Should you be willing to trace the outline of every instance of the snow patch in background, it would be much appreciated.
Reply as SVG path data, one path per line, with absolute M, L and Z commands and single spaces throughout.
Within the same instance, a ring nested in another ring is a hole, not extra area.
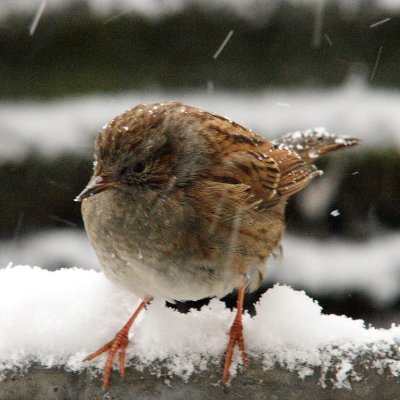
M 91 363 L 82 362 L 85 357 L 111 339 L 131 315 L 141 300 L 131 294 L 119 290 L 108 281 L 101 272 L 76 269 L 66 269 L 52 272 L 29 266 L 16 266 L 0 270 L 0 371 L 3 376 L 7 370 L 26 367 L 35 361 L 47 367 L 64 366 L 70 370 L 79 371 L 90 366 L 102 369 L 105 361 L 103 356 Z M 357 356 L 367 353 L 373 358 L 365 367 L 378 366 L 397 376 L 400 371 L 397 346 L 400 340 L 400 327 L 394 326 L 389 330 L 365 328 L 363 321 L 340 316 L 322 314 L 320 306 L 305 294 L 285 286 L 276 286 L 263 295 L 257 307 L 257 315 L 251 318 L 248 314 L 244 314 L 244 333 L 248 354 L 261 359 L 267 369 L 277 364 L 298 372 L 301 377 L 309 375 L 314 367 L 322 367 L 321 384 L 326 383 L 325 374 L 334 372 L 336 379 L 335 385 L 339 387 L 349 386 L 349 379 L 356 377 L 352 366 Z M 175 374 L 185 379 L 198 370 L 206 370 L 208 362 L 220 362 L 227 344 L 227 335 L 235 313 L 225 308 L 223 303 L 215 299 L 200 310 L 193 310 L 187 314 L 182 314 L 164 306 L 162 301 L 156 300 L 139 317 L 130 333 L 134 340 L 128 347 L 127 357 L 136 368 L 149 367 L 154 371 L 163 365 L 168 367 L 170 374 Z
M 25 157 L 32 149 L 45 156 L 54 156 L 66 151 L 92 156 L 94 138 L 103 125 L 122 112 L 140 103 L 167 101 L 180 101 L 229 118 L 270 139 L 276 138 L 288 132 L 324 126 L 330 132 L 339 135 L 348 135 L 363 139 L 363 147 L 393 147 L 400 148 L 400 120 L 398 109 L 400 102 L 400 93 L 395 91 L 371 89 L 358 80 L 354 79 L 346 85 L 338 89 L 312 89 L 292 91 L 278 90 L 270 90 L 254 93 L 206 92 L 135 92 L 111 95 L 93 95 L 46 102 L 32 101 L 0 102 L 0 129 L 2 133 L 0 151 L 0 161 Z M 292 107 L 281 107 L 281 103 L 290 104 Z
M 315 294 L 342 293 L 357 291 L 364 294 L 374 300 L 378 305 L 387 306 L 399 300 L 400 286 L 400 234 L 383 234 L 364 242 L 353 242 L 349 241 L 304 239 L 290 235 L 286 235 L 283 242 L 283 256 L 281 260 L 268 266 L 267 282 L 278 282 L 304 288 Z M 13 240 L 0 242 L 0 268 L 11 262 L 15 264 L 31 264 L 54 270 L 59 268 L 76 266 L 87 269 L 100 269 L 99 263 L 84 231 L 68 229 L 45 232 L 22 238 L 17 241 Z
M 140 0 L 87 0 L 82 4 L 87 4 L 93 13 L 116 18 L 122 15 L 138 14 L 150 17 L 157 17 L 168 14 L 180 12 L 187 6 L 188 0 L 148 0 L 144 1 Z M 243 17 L 255 18 L 264 11 L 274 12 L 283 1 L 267 2 L 261 2 L 258 0 L 248 0 L 245 2 L 238 0 L 202 0 L 201 5 L 208 9 L 229 9 Z M 44 0 L 2 0 L 2 6 L 0 10 L 0 18 L 4 18 L 15 13 L 18 14 L 34 14 Z M 77 0 L 46 0 L 47 13 L 57 10 L 62 10 L 77 4 Z M 331 2 L 339 5 L 342 11 L 349 13 L 357 11 L 363 4 L 362 0 L 354 0 L 350 2 L 347 0 L 336 0 Z M 378 4 L 380 9 L 399 10 L 399 4 L 398 0 L 379 0 Z M 308 5 L 314 5 L 322 0 L 289 0 L 291 4 Z
M 389 305 L 399 299 L 400 289 L 400 234 L 384 234 L 367 241 L 358 243 L 349 241 L 329 240 L 322 241 L 306 239 L 289 235 L 284 238 L 283 245 L 283 258 L 281 264 L 275 265 L 268 277 L 268 281 L 273 282 L 277 281 L 306 288 L 314 293 L 326 294 L 333 293 L 337 296 L 341 293 L 355 290 L 368 296 L 381 306 Z
M 25 265 L 29 264 L 41 267 L 50 270 L 54 270 L 78 266 L 85 269 L 90 269 L 99 270 L 100 266 L 93 249 L 86 234 L 83 230 L 73 229 L 61 229 L 41 232 L 21 238 L 0 241 L 0 269 L 11 263 Z

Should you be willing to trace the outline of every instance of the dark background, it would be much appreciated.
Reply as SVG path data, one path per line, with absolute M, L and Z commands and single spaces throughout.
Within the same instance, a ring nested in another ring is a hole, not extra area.
M 325 1 L 321 10 L 317 1 L 308 5 L 301 2 L 277 1 L 274 7 L 263 7 L 263 2 L 249 2 L 249 8 L 259 5 L 247 18 L 236 13 L 224 3 L 215 2 L 214 6 L 200 7 L 198 2 L 187 2 L 187 6 L 178 12 L 151 17 L 128 12 L 102 16 L 94 14 L 85 2 L 65 2 L 65 8 L 51 12 L 44 12 L 33 35 L 28 35 L 27 31 L 32 21 L 32 15 L 10 15 L 0 26 L 0 94 L 1 98 L 61 96 L 94 91 L 123 91 L 140 88 L 203 88 L 208 81 L 213 81 L 219 89 L 233 89 L 252 90 L 268 87 L 331 87 L 340 85 L 353 72 L 365 75 L 371 86 L 396 88 L 400 87 L 400 75 L 397 70 L 400 56 L 400 11 L 382 9 L 377 1 L 363 1 L 352 11 L 335 1 Z M 219 63 L 212 57 L 230 30 L 234 30 L 234 39 L 224 50 Z M 373 72 L 380 46 L 383 50 L 379 62 L 379 71 Z M 372 28 L 373 24 L 387 18 L 391 20 Z

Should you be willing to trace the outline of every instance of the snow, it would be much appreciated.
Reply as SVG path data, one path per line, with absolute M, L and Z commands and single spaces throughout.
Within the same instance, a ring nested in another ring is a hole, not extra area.
M 34 34 L 41 17 L 46 6 L 46 0 L 42 0 L 42 2 L 40 5 L 34 18 L 29 29 L 29 32 L 30 36 L 33 36 Z
M 287 235 L 283 243 L 283 252 L 282 263 L 274 266 L 267 278 L 271 282 L 282 282 L 295 286 L 301 287 L 318 294 L 334 293 L 337 295 L 351 291 L 356 291 L 370 297 L 380 306 L 387 306 L 399 299 L 400 287 L 400 234 L 383 234 L 378 237 L 359 243 L 345 241 L 331 240 L 321 241 Z
M 387 18 L 380 20 L 374 23 L 369 26 L 371 28 L 375 28 L 385 23 L 390 21 L 392 19 L 390 18 Z
M 267 283 L 280 282 L 311 291 L 314 295 L 333 293 L 337 296 L 355 291 L 363 294 L 373 300 L 378 306 L 389 306 L 399 300 L 400 286 L 400 234 L 390 234 L 386 233 L 364 242 L 357 242 L 334 240 L 320 240 L 286 235 L 283 242 L 283 255 L 280 260 L 268 264 Z M 84 232 L 76 229 L 66 229 L 44 232 L 14 240 L 0 242 L 0 268 L 5 266 L 10 262 L 17 264 L 31 264 L 40 266 L 51 270 L 66 267 L 78 266 L 82 268 L 99 270 L 99 264 L 96 257 Z
M 133 92 L 121 94 L 93 95 L 59 100 L 43 101 L 28 100 L 12 102 L 0 101 L 0 129 L 2 133 L 0 152 L 0 161 L 25 157 L 32 150 L 50 157 L 66 151 L 91 155 L 93 151 L 93 143 L 96 133 L 115 116 L 140 103 L 175 100 L 226 116 L 260 134 L 272 139 L 287 133 L 324 125 L 330 133 L 361 138 L 363 142 L 360 148 L 400 147 L 400 118 L 398 112 L 400 93 L 396 91 L 370 89 L 359 81 L 353 80 L 339 89 L 286 91 L 282 90 L 271 90 L 252 93 L 248 92 L 217 92 L 207 93 L 206 81 L 204 91 L 182 92 Z M 291 105 L 283 108 L 281 103 Z
M 232 36 L 234 32 L 233 30 L 230 30 L 228 34 L 218 49 L 213 56 L 213 59 L 217 59 L 219 55 L 223 50 L 229 41 Z
M 87 368 L 102 369 L 104 362 L 104 356 L 90 363 L 83 362 L 84 358 L 113 337 L 126 321 L 140 302 L 134 295 L 119 290 L 100 273 L 92 270 L 64 269 L 53 272 L 30 266 L 10 266 L 0 271 L 0 374 L 4 374 L 7 370 L 28 367 L 30 363 L 37 362 L 47 367 L 62 366 L 69 370 L 78 371 Z M 253 357 L 260 358 L 267 369 L 277 364 L 298 372 L 303 377 L 312 373 L 312 367 L 324 366 L 323 371 L 336 370 L 336 386 L 341 387 L 348 385 L 356 356 L 366 351 L 372 351 L 381 369 L 388 367 L 394 376 L 400 372 L 399 363 L 389 355 L 393 353 L 391 347 L 400 340 L 400 327 L 394 326 L 389 330 L 366 328 L 361 320 L 353 320 L 343 316 L 321 314 L 321 307 L 303 292 L 295 291 L 288 286 L 276 286 L 264 294 L 257 306 L 257 315 L 252 318 L 246 313 L 243 318 L 245 339 L 248 353 Z M 228 309 L 219 300 L 213 299 L 208 306 L 183 314 L 166 307 L 161 300 L 154 301 L 139 317 L 130 333 L 135 339 L 128 347 L 128 359 L 138 369 L 148 366 L 157 374 L 162 365 L 167 367 L 171 375 L 177 375 L 186 380 L 193 372 L 206 369 L 208 362 L 220 362 L 227 343 L 227 334 L 235 312 Z M 341 357 L 339 365 L 335 360 L 339 353 Z M 324 371 L 321 377 L 321 384 L 325 383 Z
M 33 264 L 51 270 L 68 267 L 79 266 L 88 269 L 99 269 L 99 265 L 95 254 L 90 244 L 84 231 L 76 229 L 59 229 L 61 230 L 45 231 L 21 238 L 13 239 L 6 241 L 0 241 L 0 268 L 6 266 L 9 262 L 13 262 L 17 264 Z

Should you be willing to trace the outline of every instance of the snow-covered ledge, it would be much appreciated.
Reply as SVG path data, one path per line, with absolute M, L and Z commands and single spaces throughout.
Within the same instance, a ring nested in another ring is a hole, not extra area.
M 165 398 L 181 399 L 220 398 L 223 388 L 218 384 L 221 373 L 223 353 L 227 342 L 227 333 L 234 315 L 221 301 L 213 300 L 199 311 L 182 314 L 164 306 L 162 301 L 154 301 L 134 324 L 128 349 L 129 365 L 126 378 L 122 380 L 115 371 L 112 375 L 109 393 L 102 393 L 100 373 L 105 361 L 102 357 L 90 363 L 82 361 L 87 355 L 111 339 L 130 315 L 139 301 L 135 296 L 117 289 L 99 272 L 77 269 L 61 270 L 53 272 L 26 266 L 11 266 L 0 271 L 0 399 L 34 398 L 39 399 L 89 399 L 102 397 L 146 399 Z M 320 306 L 304 293 L 278 285 L 263 295 L 258 305 L 256 317 L 244 316 L 244 336 L 251 362 L 248 368 L 234 367 L 232 384 L 228 389 L 231 398 L 318 399 L 394 399 L 400 392 L 400 327 L 394 326 L 388 330 L 365 327 L 363 321 L 340 316 L 322 314 Z

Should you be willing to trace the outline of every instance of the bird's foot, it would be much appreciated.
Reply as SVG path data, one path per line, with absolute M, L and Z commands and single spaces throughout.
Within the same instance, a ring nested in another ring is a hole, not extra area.
M 119 367 L 120 375 L 124 378 L 125 371 L 126 348 L 129 342 L 128 336 L 129 326 L 127 329 L 126 324 L 116 335 L 113 340 L 108 343 L 99 349 L 95 352 L 89 355 L 84 361 L 89 361 L 106 352 L 108 352 L 108 357 L 105 365 L 103 377 L 103 388 L 105 388 L 109 385 L 111 372 L 114 358 L 118 352 L 119 354 Z
M 240 352 L 243 364 L 248 364 L 249 362 L 248 356 L 246 355 L 245 350 L 243 334 L 242 315 L 243 305 L 244 291 L 244 287 L 239 288 L 238 302 L 237 313 L 234 321 L 231 327 L 230 332 L 230 337 L 226 352 L 223 372 L 222 379 L 224 384 L 228 383 L 230 376 L 230 367 L 232 363 L 233 354 L 235 346 L 237 343 Z
M 141 303 L 129 320 L 111 341 L 93 353 L 86 357 L 84 361 L 89 361 L 106 352 L 108 352 L 108 357 L 105 365 L 103 377 L 103 387 L 104 389 L 108 387 L 110 380 L 110 376 L 114 359 L 117 353 L 119 353 L 119 368 L 120 374 L 123 378 L 125 375 L 125 371 L 126 349 L 129 342 L 128 333 L 134 321 L 140 312 L 153 298 L 148 295 Z

